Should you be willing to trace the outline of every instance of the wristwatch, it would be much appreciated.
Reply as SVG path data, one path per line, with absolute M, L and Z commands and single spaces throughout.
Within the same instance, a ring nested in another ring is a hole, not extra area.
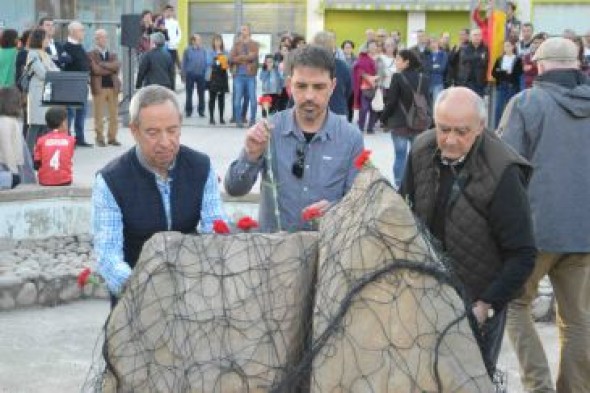
M 495 313 L 494 309 L 492 308 L 494 307 L 490 307 L 487 312 L 487 318 L 490 319 L 494 317 Z

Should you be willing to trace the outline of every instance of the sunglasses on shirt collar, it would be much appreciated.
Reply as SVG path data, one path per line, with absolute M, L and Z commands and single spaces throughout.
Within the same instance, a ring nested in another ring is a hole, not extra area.
M 305 165 L 304 167 L 305 161 L 305 145 L 298 142 L 296 149 L 296 153 L 295 160 L 292 166 L 292 173 L 296 178 L 300 179 L 303 177 L 304 171 Z

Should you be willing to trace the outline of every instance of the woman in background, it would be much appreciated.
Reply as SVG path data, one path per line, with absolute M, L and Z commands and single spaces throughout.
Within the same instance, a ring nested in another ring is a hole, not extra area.
M 15 79 L 16 71 L 15 71 L 17 51 L 18 33 L 15 29 L 8 29 L 4 31 L 0 40 L 0 88 L 7 87 L 11 87 L 15 85 Z
M 353 80 L 353 67 L 356 61 L 357 61 L 357 57 L 354 52 L 355 45 L 353 41 L 349 40 L 345 40 L 341 45 L 341 48 L 344 54 L 344 60 L 348 66 L 350 71 L 351 76 L 351 80 Z M 347 118 L 349 122 L 352 122 L 354 114 L 354 92 L 348 99 L 348 114 Z
M 387 130 L 390 130 L 394 146 L 395 156 L 393 167 L 394 182 L 396 189 L 400 188 L 406 165 L 407 157 L 412 141 L 422 130 L 416 130 L 409 127 L 406 115 L 414 103 L 414 91 L 429 99 L 429 78 L 419 71 L 421 64 L 414 52 L 405 48 L 398 52 L 395 62 L 397 71 L 391 78 L 391 84 L 385 99 L 385 107 L 381 115 L 381 120 Z
M 28 115 L 27 122 L 29 126 L 26 141 L 29 151 L 33 151 L 37 138 L 41 136 L 45 133 L 46 127 L 45 115 L 47 107 L 42 105 L 42 97 L 46 72 L 49 71 L 59 71 L 59 69 L 54 63 L 46 51 L 49 41 L 45 31 L 41 29 L 36 29 L 31 33 L 28 54 L 24 72 L 32 72 L 32 77 L 29 86 L 29 91 L 27 95 L 27 111 Z
M 504 50 L 503 55 L 496 60 L 492 70 L 492 75 L 496 81 L 497 92 L 495 118 L 495 126 L 497 127 L 501 118 L 505 107 L 512 97 L 520 91 L 521 77 L 523 73 L 522 59 L 515 54 L 516 46 L 510 41 L 504 42 Z
M 209 98 L 209 123 L 213 125 L 215 124 L 214 116 L 216 101 L 218 102 L 219 120 L 219 124 L 225 124 L 224 116 L 225 94 L 229 92 L 228 71 L 228 54 L 224 47 L 223 39 L 220 34 L 215 34 L 212 39 L 212 50 L 209 52 L 207 62 L 208 68 L 206 76 L 208 80 Z

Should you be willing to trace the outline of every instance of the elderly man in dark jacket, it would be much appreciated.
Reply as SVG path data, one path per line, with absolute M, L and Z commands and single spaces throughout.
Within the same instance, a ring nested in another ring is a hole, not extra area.
M 472 91 L 462 86 L 445 90 L 440 94 L 435 106 L 436 129 L 424 132 L 416 138 L 408 160 L 405 177 L 400 190 L 410 204 L 418 219 L 424 223 L 450 258 L 450 267 L 462 288 L 461 292 L 473 316 L 474 329 L 489 375 L 493 376 L 502 341 L 508 302 L 519 295 L 534 266 L 535 250 L 526 184 L 531 168 L 525 160 L 484 128 L 487 113 L 484 101 Z
M 556 299 L 561 352 L 556 390 L 561 393 L 590 392 L 590 211 L 587 206 L 590 201 L 590 87 L 588 79 L 579 69 L 577 47 L 571 40 L 557 37 L 546 40 L 536 51 L 534 56 L 539 72 L 532 88 L 518 94 L 508 104 L 498 130 L 503 140 L 529 160 L 535 168 L 528 190 L 533 219 L 536 244 L 540 252 L 533 272 L 526 285 L 524 295 L 510 304 L 508 315 L 508 333 L 519 358 L 523 385 L 527 391 L 542 392 L 555 392 L 545 354 L 532 320 L 530 311 L 540 280 L 546 275 L 550 277 Z
M 137 90 L 142 87 L 155 84 L 163 86 L 173 90 L 175 89 L 175 73 L 174 62 L 168 51 L 164 48 L 165 38 L 161 32 L 155 32 L 149 38 L 155 47 L 143 56 L 140 63 L 136 83 Z

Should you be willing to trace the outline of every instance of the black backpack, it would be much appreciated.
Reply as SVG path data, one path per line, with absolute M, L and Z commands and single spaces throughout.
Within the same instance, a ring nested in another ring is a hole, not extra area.
M 407 111 L 402 102 L 400 102 L 400 106 L 406 118 L 407 126 L 410 129 L 414 131 L 421 132 L 429 128 L 432 123 L 429 105 L 426 96 L 421 91 L 423 75 L 421 72 L 419 75 L 418 90 L 414 90 L 409 82 L 401 72 L 400 76 L 412 91 L 412 104 Z
M 26 66 L 23 71 L 23 72 L 19 78 L 16 83 L 16 86 L 22 93 L 27 94 L 29 90 L 29 88 L 30 82 L 34 74 L 32 70 L 32 64 L 37 60 L 35 59 L 27 65 Z

